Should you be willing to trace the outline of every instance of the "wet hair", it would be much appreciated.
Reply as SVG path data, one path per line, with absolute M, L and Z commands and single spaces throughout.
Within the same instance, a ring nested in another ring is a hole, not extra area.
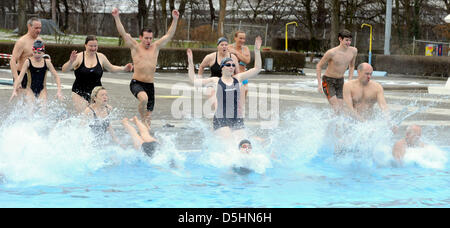
M 34 41 L 32 49 L 35 50 L 39 50 L 43 52 L 45 52 L 45 46 L 43 41 L 41 40 L 38 40 Z
M 238 34 L 242 33 L 245 34 L 245 32 L 241 30 L 239 30 L 235 32 L 234 37 L 238 37 Z
M 94 88 L 91 93 L 91 103 L 94 103 L 94 98 L 96 98 L 100 90 L 106 90 L 106 88 L 102 86 L 98 86 L 94 87 Z
M 228 42 L 228 39 L 225 37 L 220 37 L 217 42 L 217 46 L 218 45 L 222 42 Z
M 34 21 L 36 21 L 40 22 L 40 19 L 36 17 L 31 17 L 27 22 L 28 25 L 32 26 Z
M 233 59 L 228 57 L 227 57 L 223 59 L 222 60 L 220 66 L 222 69 L 226 63 L 230 61 L 233 62 Z
M 244 144 L 250 144 L 251 146 L 251 142 L 249 140 L 245 139 L 243 140 L 239 143 L 239 147 L 237 148 L 241 149 L 241 146 Z
M 141 36 L 145 35 L 144 34 L 144 32 L 153 33 L 152 29 L 150 28 L 143 28 L 140 33 Z
M 349 30 L 345 29 L 344 29 L 340 31 L 338 35 L 338 38 L 343 38 L 341 39 L 348 38 L 352 38 L 352 34 Z
M 86 44 L 90 41 L 94 41 L 92 40 L 98 41 L 95 35 L 89 35 L 86 37 L 85 44 Z

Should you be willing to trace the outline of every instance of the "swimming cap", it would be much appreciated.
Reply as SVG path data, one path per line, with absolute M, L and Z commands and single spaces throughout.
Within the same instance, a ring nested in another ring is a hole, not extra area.
M 242 145 L 247 143 L 247 144 L 251 145 L 251 142 L 249 140 L 245 139 L 243 140 L 239 143 L 239 147 L 238 147 L 240 150 Z
M 222 42 L 228 42 L 227 38 L 223 37 L 222 37 L 218 39 L 217 44 L 218 45 Z
M 45 51 L 45 46 L 43 42 L 44 41 L 38 40 L 36 40 L 33 44 L 33 48 L 32 46 L 33 51 L 36 50 L 41 51 Z
M 233 62 L 233 59 L 228 57 L 223 59 L 222 60 L 220 65 L 222 69 L 223 68 L 225 63 L 230 61 Z

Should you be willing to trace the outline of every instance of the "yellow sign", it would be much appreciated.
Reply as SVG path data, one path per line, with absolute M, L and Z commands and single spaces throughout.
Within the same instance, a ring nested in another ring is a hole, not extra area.
M 434 45 L 429 44 L 425 46 L 425 56 L 433 56 L 434 46 Z

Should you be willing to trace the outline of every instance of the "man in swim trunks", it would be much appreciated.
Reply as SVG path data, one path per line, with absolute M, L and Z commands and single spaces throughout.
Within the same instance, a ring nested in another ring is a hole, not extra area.
M 139 39 L 142 41 L 139 43 L 131 37 L 131 35 L 126 32 L 120 20 L 118 8 L 115 8 L 111 11 L 115 21 L 117 29 L 123 39 L 126 46 L 130 48 L 134 67 L 134 73 L 130 85 L 130 89 L 132 93 L 139 101 L 138 109 L 142 120 L 149 128 L 151 123 L 151 114 L 154 108 L 155 97 L 154 92 L 154 74 L 156 70 L 157 59 L 160 49 L 164 46 L 171 40 L 175 33 L 179 16 L 179 12 L 176 10 L 172 10 L 172 23 L 167 33 L 158 40 L 152 43 L 153 36 L 153 32 L 149 29 L 144 28 L 141 32 Z
M 336 113 L 340 113 L 343 105 L 343 96 L 344 74 L 347 69 L 349 70 L 349 75 L 348 79 L 352 81 L 357 53 L 357 49 L 350 46 L 352 39 L 351 31 L 344 30 L 339 33 L 338 37 L 340 42 L 339 46 L 333 48 L 327 51 L 316 66 L 316 72 L 318 83 L 318 90 L 320 93 L 324 92 L 331 106 Z M 325 73 L 321 79 L 322 66 L 328 64 Z
M 28 32 L 17 40 L 14 46 L 12 54 L 10 61 L 10 66 L 12 75 L 14 81 L 17 80 L 23 65 L 25 61 L 33 55 L 33 51 L 32 49 L 33 45 L 36 40 L 41 40 L 43 39 L 39 36 L 41 31 L 42 26 L 41 22 L 38 18 L 32 17 L 27 22 Z M 27 78 L 26 74 L 22 82 L 19 86 L 19 93 L 23 92 L 23 89 L 25 89 L 27 84 Z

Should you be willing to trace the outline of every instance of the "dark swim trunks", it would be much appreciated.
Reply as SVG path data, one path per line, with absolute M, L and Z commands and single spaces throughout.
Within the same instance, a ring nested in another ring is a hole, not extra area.
M 144 142 L 141 147 L 141 149 L 147 156 L 152 157 L 154 153 L 157 146 L 157 142 Z
M 27 86 L 27 82 L 28 78 L 27 73 L 25 73 L 23 79 L 21 83 L 22 89 L 25 89 Z M 18 75 L 20 75 L 20 71 L 17 71 Z M 14 77 L 13 79 L 13 83 L 15 81 Z
M 139 92 L 143 91 L 147 94 L 148 98 L 147 109 L 149 111 L 153 111 L 155 103 L 154 88 L 154 84 L 152 83 L 147 83 L 135 80 L 136 79 L 132 79 L 130 83 L 130 90 L 135 97 L 137 98 Z
M 339 99 L 343 99 L 343 92 L 344 78 L 336 78 L 328 77 L 324 75 L 322 78 L 322 84 L 323 90 L 328 99 L 333 98 L 331 97 L 335 96 Z

